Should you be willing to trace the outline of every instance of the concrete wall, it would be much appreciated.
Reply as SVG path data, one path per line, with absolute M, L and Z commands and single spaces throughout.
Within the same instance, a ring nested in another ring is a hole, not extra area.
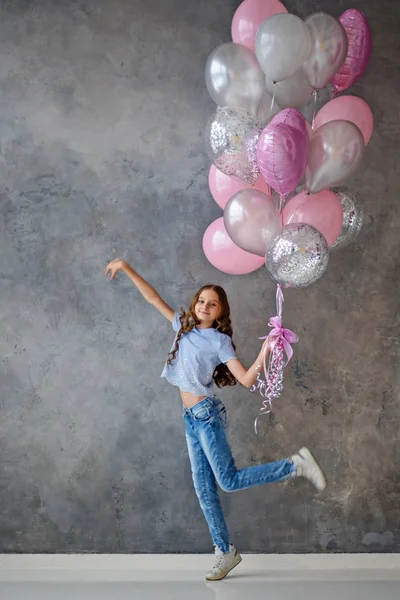
M 202 129 L 214 107 L 204 85 L 203 70 L 208 52 L 229 37 L 231 19 L 238 2 L 171 0 L 3 0 L 0 5 L 0 272 L 1 276 L 0 475 L 0 552 L 207 552 L 212 546 L 192 487 L 178 393 L 158 376 L 173 336 L 169 325 L 146 304 L 125 278 L 110 283 L 102 276 L 105 263 L 122 254 L 149 279 L 170 304 L 179 308 L 203 282 L 214 281 L 226 287 L 232 304 L 235 340 L 244 363 L 250 366 L 259 350 L 258 336 L 266 332 L 268 316 L 274 313 L 274 286 L 263 269 L 249 276 L 233 277 L 218 273 L 204 258 L 200 242 L 206 226 L 221 213 L 207 191 L 208 163 L 203 152 Z M 307 1 L 287 2 L 287 8 L 303 17 L 320 8 L 337 15 L 350 6 L 365 10 L 374 33 L 374 54 L 368 73 L 353 90 L 373 108 L 376 124 L 363 169 L 350 185 L 359 192 L 366 205 L 366 225 L 356 244 L 333 256 L 327 275 L 309 290 L 286 293 L 285 322 L 302 336 L 272 419 L 261 421 L 258 438 L 252 430 L 260 399 L 239 387 L 220 393 L 229 411 L 231 441 L 238 467 L 285 456 L 306 442 L 323 462 L 332 485 L 320 498 L 304 482 L 270 486 L 224 496 L 223 500 L 234 541 L 242 550 L 255 552 L 396 551 L 400 550 L 399 395 L 399 152 L 398 147 L 400 98 L 398 25 L 400 6 L 395 0 Z

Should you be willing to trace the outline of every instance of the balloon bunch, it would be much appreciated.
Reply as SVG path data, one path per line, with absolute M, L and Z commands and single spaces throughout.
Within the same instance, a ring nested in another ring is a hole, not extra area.
M 303 20 L 289 13 L 279 0 L 244 0 L 235 13 L 232 24 L 232 41 L 216 48 L 207 59 L 205 74 L 208 91 L 218 106 L 205 128 L 205 147 L 212 164 L 209 174 L 209 185 L 212 196 L 224 211 L 224 216 L 211 224 L 204 234 L 203 249 L 208 260 L 221 271 L 232 274 L 247 274 L 265 264 L 280 293 L 283 288 L 305 288 L 320 278 L 327 269 L 330 250 L 344 247 L 358 235 L 363 223 L 363 208 L 360 199 L 343 185 L 359 168 L 373 129 L 373 118 L 370 108 L 363 100 L 354 96 L 336 96 L 358 80 L 365 70 L 371 55 L 372 44 L 369 26 L 363 13 L 355 9 L 348 10 L 337 19 L 326 13 L 316 13 Z M 284 339 L 275 344 L 270 361 L 276 372 L 281 371 Z M 328 85 L 334 97 L 316 113 L 317 93 Z M 267 400 L 277 396 L 276 390 L 268 395 L 268 385 L 262 385 L 259 379 L 258 388 Z M 311 124 L 303 116 L 308 106 L 315 107 Z M 266 369 L 266 382 L 271 374 Z M 278 197 L 274 199 L 271 188 Z M 281 325 L 282 315 L 278 310 Z

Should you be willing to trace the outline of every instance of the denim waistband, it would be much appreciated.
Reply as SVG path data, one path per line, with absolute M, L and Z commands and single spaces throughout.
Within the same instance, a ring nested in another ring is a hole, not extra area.
M 183 416 L 187 416 L 192 415 L 203 407 L 206 406 L 214 406 L 222 401 L 219 400 L 219 399 L 214 396 L 212 397 L 208 397 L 200 401 L 194 405 L 190 408 L 189 409 L 184 406 L 183 407 Z

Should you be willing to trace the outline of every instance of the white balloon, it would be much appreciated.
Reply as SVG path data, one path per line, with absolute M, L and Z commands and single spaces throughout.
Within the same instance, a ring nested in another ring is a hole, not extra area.
M 308 104 L 312 97 L 313 89 L 308 82 L 302 69 L 298 69 L 294 74 L 282 81 L 275 83 L 266 77 L 266 88 L 270 95 L 275 94 L 275 99 L 277 103 L 282 109 L 289 108 L 300 108 Z
M 265 88 L 265 77 L 253 52 L 244 46 L 234 43 L 225 43 L 216 48 L 209 57 L 206 64 L 205 73 L 206 85 L 212 98 L 219 106 L 233 108 L 241 108 L 256 116 Z
M 255 49 L 256 55 L 262 69 L 267 77 L 274 82 L 279 82 L 294 74 L 302 65 L 308 56 L 311 50 L 311 38 L 309 30 L 303 21 L 297 16 L 287 13 L 282 13 L 274 15 L 262 23 L 257 33 L 255 43 Z

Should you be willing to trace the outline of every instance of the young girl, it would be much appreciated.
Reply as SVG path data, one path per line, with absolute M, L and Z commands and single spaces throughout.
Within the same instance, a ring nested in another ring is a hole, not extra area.
M 264 343 L 254 364 L 247 370 L 237 358 L 232 340 L 232 331 L 229 305 L 225 291 L 220 286 L 206 285 L 196 293 L 187 312 L 176 313 L 140 275 L 121 259 L 115 259 L 106 268 L 104 273 L 112 278 L 122 270 L 132 281 L 144 298 L 172 323 L 176 336 L 162 374 L 168 382 L 179 388 L 182 401 L 186 432 L 186 437 L 195 489 L 215 547 L 215 564 L 205 578 L 209 580 L 221 580 L 242 560 L 230 539 L 220 502 L 217 484 L 225 491 L 230 492 L 262 484 L 281 481 L 293 477 L 303 476 L 313 483 L 320 492 L 326 488 L 325 476 L 309 450 L 304 448 L 290 458 L 270 463 L 240 469 L 236 468 L 226 436 L 226 410 L 221 401 L 214 396 L 213 383 L 219 387 L 235 385 L 237 381 L 248 388 L 254 384 L 261 367 L 264 350 L 269 353 L 268 339 Z

